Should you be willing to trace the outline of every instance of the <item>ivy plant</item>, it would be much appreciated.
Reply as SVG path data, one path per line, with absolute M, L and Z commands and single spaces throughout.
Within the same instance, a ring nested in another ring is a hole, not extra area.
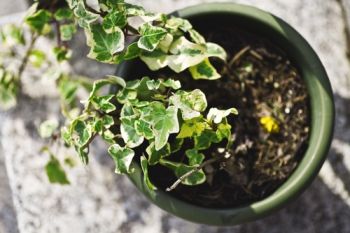
M 61 101 L 62 113 L 67 119 L 59 122 L 50 120 L 44 122 L 39 128 L 39 134 L 44 138 L 56 141 L 61 136 L 66 146 L 74 148 L 83 164 L 89 163 L 89 149 L 92 142 L 96 137 L 101 137 L 109 146 L 107 151 L 115 163 L 115 172 L 119 174 L 133 173 L 132 162 L 138 162 L 143 171 L 145 184 L 152 190 L 156 188 L 149 176 L 149 170 L 152 166 L 161 165 L 171 170 L 178 180 L 166 190 L 173 190 L 178 184 L 197 185 L 207 181 L 203 168 L 208 164 L 226 159 L 232 155 L 226 152 L 232 144 L 231 127 L 227 118 L 238 113 L 235 108 L 223 109 L 208 106 L 205 94 L 200 89 L 184 90 L 181 86 L 181 81 L 170 77 L 162 79 L 148 77 L 127 81 L 120 77 L 110 76 L 94 81 L 69 73 L 63 72 L 60 68 L 61 64 L 69 60 L 73 51 L 69 47 L 69 41 L 73 39 L 79 27 L 86 33 L 86 44 L 90 47 L 89 58 L 105 63 L 115 64 L 132 59 L 141 59 L 152 72 L 166 67 L 177 73 L 187 70 L 195 80 L 200 79 L 215 80 L 221 77 L 211 62 L 211 57 L 226 62 L 226 52 L 220 45 L 208 41 L 185 19 L 158 13 L 147 12 L 143 7 L 127 3 L 122 0 L 95 0 L 88 3 L 84 0 L 69 0 L 65 1 L 36 1 L 28 12 L 21 26 L 10 25 L 3 27 L 0 31 L 1 42 L 7 49 L 0 52 L 1 58 L 10 54 L 13 59 L 20 57 L 19 67 L 13 69 L 13 61 L 0 60 L 0 105 L 4 110 L 15 106 L 17 94 L 21 91 L 21 76 L 27 65 L 39 68 L 47 61 L 47 51 L 41 51 L 36 44 L 40 37 L 56 38 L 56 43 L 51 52 L 56 58 L 55 64 L 49 64 L 48 73 L 55 78 Z M 45 168 L 52 183 L 70 184 L 58 156 L 52 153 L 49 147 L 45 147 L 41 151 L 48 154 L 50 158 Z M 227 147 L 215 157 L 206 153 L 212 147 L 221 147 L 224 143 Z M 78 90 L 83 89 L 89 94 L 84 101 L 79 101 Z M 179 160 L 175 158 L 180 153 L 184 159 Z M 114 92 L 106 92 L 111 86 Z M 22 47 L 23 53 L 16 53 Z M 65 163 L 73 165 L 68 159 Z M 26 35 L 27 28 L 31 33 Z M 63 121 L 64 125 L 59 131 Z

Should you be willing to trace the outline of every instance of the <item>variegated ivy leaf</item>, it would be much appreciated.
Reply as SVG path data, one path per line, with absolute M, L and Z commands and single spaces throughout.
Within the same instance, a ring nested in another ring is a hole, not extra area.
M 123 51 L 125 41 L 124 34 L 120 28 L 115 28 L 112 33 L 108 33 L 104 31 L 101 25 L 97 24 L 95 25 L 91 25 L 91 34 L 90 39 L 91 39 L 90 43 L 91 49 L 87 57 L 93 58 L 99 61 L 104 62 L 112 62 L 113 55 L 119 52 Z
M 220 141 L 225 138 L 227 138 L 229 142 L 231 138 L 231 125 L 227 123 L 220 123 L 217 127 L 216 133 L 218 138 L 219 138 Z
M 194 149 L 188 149 L 190 150 L 186 150 L 186 153 L 185 151 L 187 157 L 189 161 L 189 165 L 191 166 L 198 165 L 202 164 L 202 163 L 205 158 L 204 154 L 198 152 L 198 150 Z
M 140 161 L 141 166 L 143 173 L 143 178 L 144 182 L 150 191 L 151 190 L 155 190 L 157 189 L 152 183 L 149 178 L 148 171 L 148 162 L 146 158 L 144 157 L 146 156 L 141 156 Z
M 88 124 L 85 122 L 79 119 L 77 119 L 72 122 L 70 131 L 71 137 L 75 145 L 80 148 L 84 147 L 88 143 L 92 136 L 93 130 L 93 129 L 92 125 Z
M 63 41 L 67 41 L 71 40 L 73 36 L 76 32 L 76 25 L 72 24 L 64 24 L 66 25 L 62 25 L 60 26 L 60 30 L 61 40 Z
M 126 82 L 121 77 L 110 75 L 108 75 L 107 78 L 98 80 L 93 83 L 93 85 L 92 89 L 90 93 L 89 99 L 90 99 L 97 94 L 98 91 L 103 87 L 107 85 L 112 85 L 110 84 L 116 85 L 120 85 L 118 86 L 124 87 L 126 86 Z
M 151 124 L 153 130 L 155 141 L 155 148 L 158 152 L 167 142 L 170 134 L 174 133 L 178 133 L 179 129 L 179 124 L 177 114 L 177 108 L 173 106 L 170 106 L 167 108 L 160 102 L 155 101 L 150 103 L 150 105 L 142 109 L 142 119 Z
M 119 174 L 126 174 L 132 172 L 132 171 L 130 168 L 133 158 L 135 154 L 133 150 L 129 148 L 121 147 L 117 144 L 113 144 L 115 145 L 110 146 L 108 150 L 109 153 L 113 159 L 116 165 L 115 172 Z
M 212 80 L 219 79 L 221 76 L 216 70 L 215 68 L 210 62 L 208 58 L 205 58 L 202 62 L 194 66 L 188 68 L 194 80 L 195 79 L 203 79 Z
M 103 25 L 103 29 L 108 33 L 111 33 L 118 29 L 119 28 L 123 28 L 127 23 L 127 17 L 125 12 L 123 11 L 113 10 L 110 12 L 104 17 L 102 27 Z
M 66 0 L 68 4 L 69 8 L 74 9 L 78 4 L 81 0 Z
M 174 32 L 180 29 L 181 30 L 184 32 L 186 32 L 192 28 L 192 26 L 188 20 L 180 18 L 174 17 L 172 17 L 166 21 L 165 27 L 169 29 Z
M 120 127 L 121 135 L 124 141 L 128 147 L 133 148 L 134 148 L 142 144 L 144 140 L 144 138 L 143 136 L 138 134 L 135 128 L 135 119 L 125 117 L 121 119 L 121 125 Z
M 227 54 L 225 50 L 220 46 L 219 45 L 214 43 L 209 42 L 207 43 L 206 44 L 206 49 L 207 49 L 206 53 L 208 57 L 215 57 L 220 58 L 220 59 L 225 61 L 227 58 Z
M 162 82 L 162 84 L 163 86 L 171 88 L 174 90 L 180 89 L 181 88 L 181 84 L 180 81 L 171 79 L 168 79 Z
M 112 112 L 116 110 L 116 106 L 110 102 L 114 96 L 115 95 L 108 95 L 106 96 L 93 96 L 90 100 L 92 104 L 93 104 L 95 108 L 102 111 L 106 113 L 108 113 Z
M 127 3 L 125 3 L 126 13 L 129 16 L 140 16 L 145 15 L 146 12 L 145 11 L 143 7 Z
M 58 119 L 50 119 L 52 120 L 47 120 L 41 123 L 39 127 L 39 135 L 43 138 L 49 138 L 53 135 L 57 128 L 58 128 L 59 124 L 57 120 Z
M 74 3 L 75 7 L 73 11 L 75 16 L 78 18 L 78 23 L 81 27 L 85 28 L 89 28 L 90 24 L 94 22 L 98 19 L 99 19 L 99 15 L 91 12 L 86 9 L 84 2 L 80 0 L 78 3 Z
M 141 36 L 138 42 L 138 47 L 144 50 L 149 51 L 151 52 L 155 50 L 158 45 L 165 37 L 167 33 L 167 31 L 161 27 L 153 26 L 149 23 L 143 23 L 139 28 L 139 32 Z
M 144 140 L 144 137 L 136 131 L 135 124 L 136 120 L 140 117 L 138 117 L 139 113 L 129 104 L 125 104 L 122 109 L 121 112 L 121 118 L 120 116 L 121 122 L 120 129 L 122 138 L 127 145 L 129 147 L 133 148 L 138 146 L 141 145 Z
M 7 110 L 13 107 L 17 104 L 17 98 L 16 100 L 18 88 L 18 81 L 19 81 L 15 75 L 7 71 L 0 67 L 0 109 L 5 110 Z
M 205 95 L 201 90 L 197 89 L 194 90 L 190 92 L 188 92 L 180 90 L 178 91 L 173 95 L 169 98 L 169 102 L 177 108 L 181 109 L 182 115 L 183 120 L 187 120 L 198 117 L 200 116 L 200 112 L 202 112 L 206 109 L 207 105 L 207 101 Z
M 150 13 L 148 12 L 142 15 L 139 15 L 142 20 L 147 23 L 150 23 L 154 21 L 158 21 L 165 22 L 167 19 L 166 15 L 161 13 Z
M 211 122 L 213 121 L 216 125 L 217 124 L 221 123 L 224 118 L 231 114 L 233 114 L 237 115 L 238 113 L 237 109 L 233 108 L 232 108 L 225 110 L 221 110 L 217 108 L 211 108 L 208 113 L 207 116 L 208 121 Z
M 205 44 L 206 42 L 203 36 L 195 30 L 193 29 L 189 29 L 188 31 L 191 39 L 194 43 L 201 44 Z
M 29 52 L 29 56 L 28 59 L 31 64 L 35 67 L 37 68 L 41 67 L 44 62 L 46 59 L 46 55 L 43 51 L 36 49 L 34 49 Z
M 57 61 L 60 62 L 62 62 L 70 59 L 72 54 L 72 51 L 69 49 L 63 46 L 61 47 L 55 47 L 53 48 L 53 52 L 55 56 Z
M 141 119 L 135 121 L 135 129 L 137 134 L 142 136 L 146 138 L 148 140 L 153 139 L 154 137 L 151 124 L 150 123 L 145 121 Z
M 172 55 L 168 56 L 168 64 L 171 69 L 178 73 L 181 72 L 189 67 L 196 65 L 203 61 L 206 57 L 205 53 L 207 48 L 203 45 L 196 44 L 188 40 L 183 36 L 182 36 L 173 43 L 172 44 L 170 48 L 170 51 Z
M 159 46 L 158 44 L 158 48 L 164 52 L 164 53 L 168 53 L 171 45 L 173 41 L 174 38 L 172 34 L 168 33 L 167 33 L 164 39 L 160 41 Z
M 105 12 L 106 12 L 112 9 L 112 10 L 119 9 L 123 9 L 124 5 L 125 5 L 124 0 L 98 0 L 100 9 Z
M 160 150 L 163 146 L 165 146 L 168 140 L 170 134 L 179 132 L 179 124 L 177 116 L 177 108 L 171 106 L 166 109 L 166 110 L 162 108 L 158 109 L 153 113 L 154 119 L 154 124 L 155 148 L 156 150 Z
M 148 155 L 148 161 L 150 165 L 154 165 L 158 163 L 160 160 L 160 159 L 165 157 L 171 154 L 171 148 L 169 143 L 168 143 L 163 147 L 159 150 L 156 150 L 154 141 L 153 143 L 152 141 L 151 143 L 146 149 L 146 151 Z
M 198 117 L 190 120 L 185 120 L 181 126 L 180 132 L 177 136 L 177 138 L 188 138 L 196 136 L 199 136 L 204 130 L 209 128 L 208 124 L 206 123 L 202 117 Z
M 150 70 L 154 71 L 158 70 L 167 66 L 169 62 L 168 55 L 165 53 L 160 49 L 156 49 L 152 52 L 142 52 L 141 56 L 140 54 L 140 59 L 147 65 Z

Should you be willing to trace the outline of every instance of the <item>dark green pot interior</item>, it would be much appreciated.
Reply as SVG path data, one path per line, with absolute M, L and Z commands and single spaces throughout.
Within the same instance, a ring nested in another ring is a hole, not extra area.
M 203 4 L 187 8 L 174 13 L 175 15 L 189 19 L 195 27 L 205 25 L 209 22 L 222 23 L 244 29 L 267 38 L 284 50 L 291 61 L 296 65 L 305 81 L 310 96 L 311 116 L 311 132 L 308 149 L 297 168 L 284 184 L 270 196 L 260 201 L 244 206 L 236 208 L 217 209 L 205 208 L 193 205 L 177 199 L 162 191 L 150 192 L 144 184 L 141 170 L 137 164 L 133 164 L 135 171 L 130 177 L 134 184 L 154 203 L 161 208 L 175 215 L 193 222 L 215 225 L 233 225 L 257 219 L 275 211 L 299 195 L 312 181 L 318 173 L 327 155 L 333 132 L 334 111 L 333 96 L 330 84 L 326 73 L 318 57 L 306 41 L 290 26 L 280 19 L 268 13 L 255 8 L 231 3 L 213 3 L 211 4 Z M 127 79 L 141 78 L 138 60 L 124 63 L 118 67 L 117 74 Z

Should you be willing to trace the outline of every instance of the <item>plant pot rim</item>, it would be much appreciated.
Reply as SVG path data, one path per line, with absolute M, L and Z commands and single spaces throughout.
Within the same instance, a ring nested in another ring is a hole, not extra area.
M 318 173 L 327 156 L 331 141 L 333 136 L 334 120 L 335 113 L 332 89 L 326 72 L 320 60 L 314 51 L 305 39 L 294 29 L 288 24 L 281 19 L 269 13 L 254 7 L 232 3 L 207 3 L 193 6 L 174 12 L 173 14 L 183 18 L 196 17 L 200 17 L 208 15 L 231 15 L 237 17 L 242 17 L 254 22 L 264 25 L 272 31 L 282 39 L 287 41 L 291 46 L 287 48 L 292 51 L 293 55 L 297 60 L 296 62 L 307 87 L 310 96 L 311 116 L 311 129 L 310 133 L 309 144 L 304 156 L 291 176 L 272 194 L 264 199 L 245 206 L 221 209 L 200 207 L 175 198 L 163 191 L 159 190 L 151 192 L 143 182 L 143 177 L 140 167 L 135 163 L 132 164 L 136 171 L 129 175 L 130 178 L 140 191 L 142 191 L 151 201 L 159 207 L 177 216 L 194 222 L 212 225 L 235 225 L 261 218 L 279 209 L 301 194 L 310 184 Z M 119 66 L 117 70 L 117 75 L 124 77 L 133 62 L 126 62 Z

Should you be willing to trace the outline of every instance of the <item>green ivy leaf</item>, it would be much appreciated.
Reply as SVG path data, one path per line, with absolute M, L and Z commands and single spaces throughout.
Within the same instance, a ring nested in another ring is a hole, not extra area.
M 153 143 L 152 141 L 151 143 L 146 149 L 146 151 L 148 155 L 148 161 L 150 165 L 154 165 L 158 163 L 159 162 L 161 158 L 165 157 L 171 154 L 171 148 L 169 143 L 168 143 L 163 147 L 160 150 L 156 150 L 154 141 Z
M 55 19 L 59 21 L 66 20 L 72 20 L 74 15 L 73 14 L 72 10 L 71 10 L 68 8 L 59 8 L 55 13 L 54 15 Z
M 71 40 L 73 36 L 76 32 L 76 28 L 75 24 L 64 24 L 66 25 L 62 25 L 60 26 L 60 30 L 61 40 L 63 41 L 67 41 Z
M 178 91 L 173 95 L 169 98 L 169 102 L 176 107 L 180 109 L 182 113 L 182 117 L 184 120 L 188 120 L 194 118 L 199 117 L 201 112 L 205 111 L 206 107 L 207 107 L 207 103 L 205 95 L 201 90 L 197 89 L 194 90 L 190 92 L 188 92 L 180 90 Z
M 170 143 L 171 154 L 172 153 L 174 153 L 180 150 L 181 149 L 184 142 L 184 139 L 180 138 L 176 138 L 175 140 Z
M 121 174 L 126 174 L 132 172 L 132 171 L 130 168 L 133 158 L 135 154 L 133 150 L 129 148 L 121 147 L 117 144 L 113 144 L 115 145 L 110 146 L 108 150 L 109 155 L 110 154 L 114 161 L 116 166 L 115 171 L 116 173 Z
M 211 122 L 213 121 L 216 125 L 217 124 L 221 123 L 224 118 L 231 114 L 233 114 L 237 115 L 238 113 L 237 109 L 233 108 L 232 108 L 225 110 L 221 110 L 217 108 L 211 108 L 208 113 L 207 116 L 208 121 Z
M 103 23 L 102 25 L 104 30 L 108 33 L 114 32 L 114 31 L 124 27 L 127 23 L 127 18 L 125 12 L 116 10 L 113 10 L 107 14 L 104 18 Z
M 191 74 L 194 79 L 200 79 L 215 80 L 220 78 L 221 76 L 216 70 L 215 68 L 210 62 L 208 58 L 205 58 L 202 62 L 194 66 L 189 67 L 189 70 Z
M 155 190 L 157 189 L 152 183 L 149 178 L 148 171 L 148 162 L 146 158 L 144 157 L 146 156 L 141 156 L 140 161 L 141 167 L 143 172 L 143 176 L 144 182 L 149 189 L 151 190 Z
M 70 59 L 72 54 L 71 50 L 68 49 L 64 47 L 55 47 L 54 49 L 53 47 L 53 52 L 55 56 L 57 61 L 60 62 L 65 61 Z
M 167 31 L 161 27 L 153 26 L 149 23 L 145 23 L 139 27 L 139 30 L 141 37 L 138 42 L 138 47 L 147 51 L 151 52 L 155 50 L 158 45 L 165 37 L 167 33 Z
M 185 151 L 187 157 L 189 161 L 189 165 L 191 166 L 198 165 L 202 164 L 202 163 L 205 158 L 204 154 L 198 152 L 198 150 L 194 149 L 188 149 L 190 150 L 186 150 L 186 153 Z
M 129 60 L 133 59 L 137 57 L 141 54 L 141 49 L 138 47 L 137 42 L 133 42 L 135 43 L 131 43 L 127 48 L 125 52 L 122 57 L 123 60 Z
M 123 51 L 124 47 L 124 40 L 125 40 L 123 32 L 120 28 L 116 28 L 114 32 L 110 33 L 106 33 L 103 29 L 101 25 L 97 24 L 95 25 L 91 25 L 91 38 L 92 40 L 90 44 L 91 45 L 91 49 L 88 57 L 95 59 L 102 62 L 111 62 L 114 54 Z
M 57 129 L 59 125 L 58 121 L 55 119 L 50 119 L 52 120 L 47 120 L 41 123 L 39 127 L 39 135 L 43 138 L 50 138 L 54 133 Z
M 60 78 L 58 84 L 58 90 L 60 95 L 61 101 L 63 101 L 65 104 L 70 105 L 74 102 L 78 88 L 78 84 L 74 81 L 68 77 L 63 76 L 65 77 Z
M 64 185 L 70 184 L 65 172 L 60 163 L 55 157 L 51 156 L 50 160 L 49 161 L 46 165 L 45 167 L 46 173 L 50 183 L 56 183 Z
M 91 12 L 86 9 L 83 1 L 80 0 L 76 5 L 76 6 L 73 11 L 75 16 L 78 18 L 78 24 L 82 27 L 87 29 L 91 26 L 89 25 L 94 22 L 98 19 L 99 19 L 99 15 Z
M 33 14 L 26 17 L 25 21 L 31 28 L 32 29 L 40 34 L 44 32 L 45 27 L 47 26 L 50 21 L 52 16 L 50 12 L 46 10 L 42 9 L 37 11 Z
M 218 143 L 220 140 L 215 132 L 211 130 L 204 130 L 199 136 L 195 137 L 194 138 L 195 149 L 199 150 L 203 150 L 208 149 L 211 145 L 213 143 Z

